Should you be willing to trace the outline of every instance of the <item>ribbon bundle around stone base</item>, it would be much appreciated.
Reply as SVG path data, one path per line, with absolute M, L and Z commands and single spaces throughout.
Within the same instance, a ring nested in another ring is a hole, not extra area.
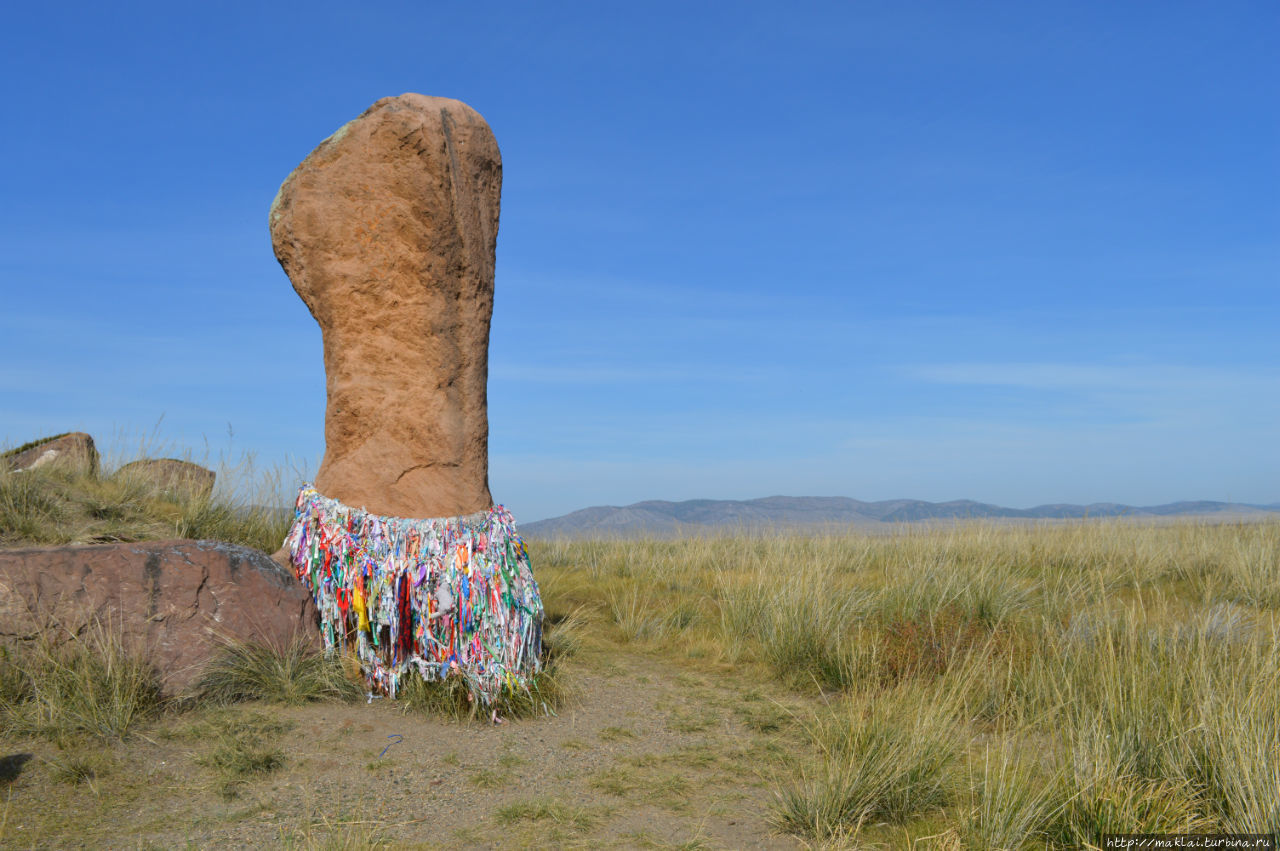
M 399 680 L 412 670 L 428 681 L 461 675 L 472 696 L 488 706 L 506 689 L 528 689 L 529 680 L 541 669 L 543 607 L 526 551 L 510 513 L 501 506 L 458 518 L 410 519 L 375 515 L 322 496 L 310 485 L 303 485 L 297 498 L 294 522 L 285 541 L 298 577 L 310 590 L 320 613 L 323 641 L 328 651 L 354 649 L 371 692 L 395 696 Z

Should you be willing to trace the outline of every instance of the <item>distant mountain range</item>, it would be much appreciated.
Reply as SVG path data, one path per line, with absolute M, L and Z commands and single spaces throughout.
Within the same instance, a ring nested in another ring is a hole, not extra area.
M 868 502 L 842 497 L 795 497 L 775 496 L 743 501 L 730 500 L 646 501 L 626 506 L 594 506 L 562 516 L 521 525 L 521 531 L 530 538 L 620 537 L 693 535 L 747 529 L 790 529 L 852 527 L 862 532 L 889 528 L 892 524 L 981 519 L 1014 520 L 1046 520 L 1119 517 L 1148 518 L 1206 517 L 1220 519 L 1256 519 L 1280 512 L 1280 503 L 1262 505 L 1201 501 L 1188 501 L 1141 507 L 1101 502 L 1089 505 L 1049 504 L 1027 509 L 1015 509 L 967 500 L 936 503 L 909 499 Z

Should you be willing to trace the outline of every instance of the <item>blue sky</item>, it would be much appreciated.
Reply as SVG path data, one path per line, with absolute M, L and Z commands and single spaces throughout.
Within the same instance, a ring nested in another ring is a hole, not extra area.
M 319 331 L 272 256 L 265 215 L 279 184 L 319 141 L 380 97 L 411 91 L 464 99 L 488 119 L 502 148 L 505 172 L 489 382 L 492 493 L 525 520 L 650 498 L 749 498 L 774 494 L 977 499 L 1021 507 L 1048 502 L 1280 501 L 1280 152 L 1280 7 L 1273 3 L 766 3 L 176 4 L 28 4 L 8 12 L 0 43 L 5 130 L 0 143 L 0 439 L 12 445 L 48 432 L 83 428 L 105 442 L 158 429 L 163 442 L 315 468 L 323 449 L 324 390 Z

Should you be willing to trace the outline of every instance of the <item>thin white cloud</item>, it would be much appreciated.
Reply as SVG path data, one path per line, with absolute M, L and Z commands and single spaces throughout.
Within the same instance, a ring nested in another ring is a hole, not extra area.
M 1042 390 L 1129 391 L 1147 392 L 1151 391 L 1206 390 L 1237 392 L 1252 390 L 1280 391 L 1280 373 L 1275 370 L 1255 371 L 1179 365 L 1121 365 L 1054 363 L 949 363 L 917 365 L 902 368 L 906 375 L 917 380 L 941 384 L 999 386 Z
M 677 365 L 667 364 L 642 367 L 602 366 L 559 366 L 543 364 L 498 364 L 491 367 L 490 378 L 494 380 L 560 384 L 587 384 L 703 382 L 757 382 L 769 380 L 775 376 L 776 371 L 763 369 L 737 369 L 729 372 L 718 365 L 699 364 Z

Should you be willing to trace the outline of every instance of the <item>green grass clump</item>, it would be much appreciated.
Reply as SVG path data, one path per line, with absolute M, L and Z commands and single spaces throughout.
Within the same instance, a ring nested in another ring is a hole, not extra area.
M 1155 782 L 1129 776 L 1107 776 L 1081 788 L 1073 786 L 1059 791 L 1059 797 L 1066 801 L 1059 818 L 1050 828 L 1050 832 L 1062 847 L 1100 846 L 1105 833 L 1144 833 L 1183 834 L 1205 832 L 1213 826 L 1213 821 L 1202 813 L 1193 791 L 1185 784 L 1170 780 Z
M 114 767 L 114 762 L 109 753 L 98 750 L 76 750 L 62 754 L 48 762 L 48 768 L 54 780 L 72 786 L 83 784 L 89 785 L 97 793 L 97 781 Z
M 481 789 L 496 789 L 507 785 L 511 780 L 511 776 L 508 772 L 491 769 L 483 769 L 469 776 L 469 782 L 474 786 Z
M 158 714 L 164 704 L 157 672 L 141 655 L 125 647 L 118 632 L 95 621 L 81 635 L 71 635 L 58 644 L 47 638 L 22 649 L 6 649 L 0 657 L 0 715 L 9 734 L 35 734 L 62 742 L 86 736 L 121 740 L 139 725 Z
M 272 773 L 284 765 L 286 755 L 276 742 L 280 735 L 292 728 L 292 723 L 278 721 L 258 713 L 220 713 L 194 727 L 190 732 L 211 743 L 207 752 L 196 758 L 197 764 L 213 769 L 217 778 L 217 790 L 224 799 L 235 798 L 245 784 L 254 778 Z
M 823 840 L 856 835 L 865 824 L 882 821 L 900 824 L 944 807 L 953 796 L 947 771 L 962 753 L 963 731 L 960 694 L 913 686 L 896 691 L 855 695 L 830 715 L 820 716 L 808 731 L 822 755 L 817 768 L 802 768 L 797 779 L 783 785 L 773 816 L 775 824 L 785 830 Z
M 697 617 L 693 606 L 687 604 L 671 609 L 667 608 L 651 590 L 632 587 L 609 598 L 609 607 L 611 619 L 618 627 L 619 634 L 623 641 L 639 643 L 665 639 L 673 635 L 677 635 Z
M 300 638 L 282 649 L 255 643 L 231 642 L 208 664 L 194 689 L 196 700 L 209 703 L 224 704 L 253 700 L 292 705 L 321 700 L 356 700 L 362 695 L 362 688 L 349 674 L 340 659 L 318 652 L 304 639 Z
M 496 821 L 501 825 L 509 826 L 522 822 L 535 822 L 548 821 L 576 832 L 584 831 L 591 827 L 596 820 L 587 809 L 566 804 L 558 800 L 547 798 L 539 798 L 514 802 L 498 808 L 494 816 Z
M 1031 759 L 1024 762 L 1019 759 L 1019 747 L 1001 747 L 995 754 L 990 747 L 984 749 L 976 780 L 971 787 L 971 800 L 958 831 L 963 840 L 963 847 L 996 851 L 1016 851 L 1047 839 L 1047 830 L 1061 811 L 1058 795 L 1062 788 L 1054 777 L 1046 778 Z
M 0 459 L 8 458 L 19 454 L 27 450 L 43 444 L 48 443 L 66 436 L 72 432 L 63 432 L 29 441 L 16 447 L 0 452 Z
M 761 654 L 777 676 L 798 686 L 815 685 L 822 690 L 839 690 L 852 684 L 850 628 L 856 620 L 860 599 L 857 595 L 817 594 L 806 583 L 793 579 L 769 605 L 766 615 L 758 626 Z
M 31 546 L 66 542 L 73 521 L 73 514 L 69 508 L 52 470 L 36 474 L 7 472 L 0 466 L 0 546 Z
M 0 644 L 0 711 L 8 711 L 29 700 L 31 696 L 31 674 L 26 657 L 26 652 L 15 646 Z

